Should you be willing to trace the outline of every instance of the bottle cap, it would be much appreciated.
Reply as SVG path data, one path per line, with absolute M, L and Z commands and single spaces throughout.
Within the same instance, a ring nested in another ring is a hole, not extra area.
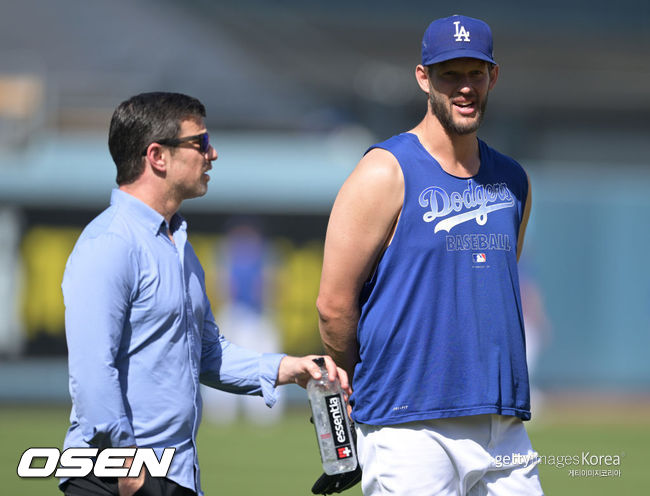
M 325 360 L 323 357 L 319 357 L 312 360 L 320 367 L 324 367 L 325 365 Z

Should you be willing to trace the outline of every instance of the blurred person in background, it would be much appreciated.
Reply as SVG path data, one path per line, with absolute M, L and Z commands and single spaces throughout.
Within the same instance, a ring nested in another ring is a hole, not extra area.
M 207 192 L 211 163 L 218 158 L 204 126 L 205 108 L 197 99 L 177 93 L 145 93 L 133 97 L 119 105 L 112 116 L 109 134 L 109 148 L 117 169 L 117 187 L 111 194 L 111 205 L 84 229 L 68 261 L 62 283 L 69 362 L 69 385 L 72 402 L 71 422 L 63 447 L 141 447 L 154 448 L 159 459 L 164 448 L 176 448 L 167 478 L 151 477 L 144 469 L 137 478 L 100 478 L 90 474 L 84 478 L 61 479 L 60 488 L 68 495 L 202 495 L 196 443 L 202 408 L 199 382 L 236 394 L 261 395 L 268 406 L 275 404 L 277 385 L 295 383 L 304 387 L 311 377 L 321 377 L 313 356 L 295 357 L 279 354 L 263 354 L 231 344 L 217 328 L 206 294 L 203 270 L 188 239 L 186 221 L 177 213 L 183 200 L 201 196 Z M 349 394 L 347 375 L 326 357 L 329 378 L 338 377 Z
M 267 314 L 267 305 L 269 286 L 269 268 L 272 255 L 271 250 L 255 220 L 251 218 L 235 218 L 230 221 L 225 238 L 217 252 L 220 268 L 219 288 L 225 296 L 223 306 L 217 314 L 217 320 L 223 328 L 228 330 L 229 338 L 235 341 L 241 346 L 252 348 L 259 352 L 274 353 L 280 349 L 280 338 L 278 330 Z M 242 413 L 247 420 L 257 424 L 269 424 L 279 421 L 285 409 L 282 392 L 278 391 L 276 403 L 270 412 L 257 398 L 244 395 L 235 395 L 202 385 L 202 394 L 204 405 L 204 417 L 214 423 L 223 424 L 233 423 Z
M 553 329 L 547 311 L 543 293 L 536 276 L 531 258 L 531 246 L 527 246 L 526 256 L 522 256 L 519 265 L 522 310 L 524 322 L 526 341 L 526 355 L 530 384 L 531 407 L 535 412 L 535 418 L 539 419 L 543 409 L 545 399 L 544 394 L 539 387 L 537 378 L 540 358 L 544 349 L 548 347 L 552 339 Z
M 493 57 L 491 29 L 483 21 L 458 15 L 433 21 L 424 34 L 421 63 L 415 70 L 416 81 L 427 97 L 426 116 L 416 127 L 370 148 L 342 187 L 333 206 L 327 232 L 318 305 L 321 335 L 326 350 L 348 374 L 355 390 L 351 398 L 352 416 L 356 424 L 364 495 L 396 494 L 437 495 L 542 495 L 535 455 L 522 421 L 531 417 L 523 322 L 517 265 L 531 204 L 529 177 L 517 162 L 489 147 L 477 137 L 489 94 L 497 81 L 500 70 Z

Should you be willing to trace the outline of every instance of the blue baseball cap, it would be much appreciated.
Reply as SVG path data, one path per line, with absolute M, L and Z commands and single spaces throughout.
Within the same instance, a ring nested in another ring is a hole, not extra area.
M 452 59 L 465 57 L 483 60 L 495 64 L 493 57 L 493 43 L 491 30 L 487 24 L 480 20 L 460 15 L 454 15 L 449 17 L 435 20 L 429 26 L 424 35 L 422 45 L 422 65 L 426 66 Z

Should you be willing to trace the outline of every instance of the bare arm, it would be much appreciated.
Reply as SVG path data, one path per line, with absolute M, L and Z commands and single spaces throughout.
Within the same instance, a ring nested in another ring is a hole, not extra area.
M 530 179 L 528 176 L 528 193 L 525 204 L 524 208 L 522 221 L 520 225 L 518 238 L 517 249 L 517 260 L 519 260 L 523 246 L 524 239 L 528 221 L 530 214 L 532 199 L 532 193 Z
M 389 242 L 403 203 L 404 187 L 403 175 L 395 157 L 384 149 L 373 149 L 360 162 L 340 190 L 331 213 L 326 236 L 323 266 L 317 305 L 321 338 L 326 351 L 340 367 L 346 370 L 351 381 L 354 366 L 358 360 L 358 344 L 356 340 L 356 331 L 359 318 L 359 297 L 364 283 L 371 274 L 383 250 Z

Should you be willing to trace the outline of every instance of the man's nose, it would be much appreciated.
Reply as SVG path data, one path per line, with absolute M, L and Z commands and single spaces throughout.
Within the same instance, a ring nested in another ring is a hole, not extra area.
M 218 157 L 218 155 L 216 149 L 211 145 L 210 145 L 207 155 L 208 160 L 213 161 L 217 159 Z
M 459 81 L 459 91 L 464 92 L 469 92 L 473 90 L 473 86 L 470 75 L 465 75 L 467 76 L 462 76 Z

